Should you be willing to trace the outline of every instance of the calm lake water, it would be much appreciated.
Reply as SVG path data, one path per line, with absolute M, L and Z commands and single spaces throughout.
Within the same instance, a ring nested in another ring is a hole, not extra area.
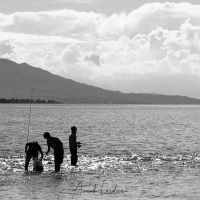
M 46 142 L 43 138 L 43 133 L 48 130 L 52 136 L 59 137 L 64 144 L 65 152 L 64 161 L 61 168 L 61 172 L 57 174 L 53 173 L 54 167 L 52 152 L 43 159 L 44 173 L 35 173 L 31 171 L 28 174 L 24 173 L 24 149 L 27 139 L 29 119 L 30 105 L 8 104 L 0 104 L 0 132 L 1 136 L 0 149 L 0 195 L 1 199 L 67 199 L 92 200 L 97 199 L 101 200 L 150 199 L 200 199 L 200 106 L 175 106 L 171 105 L 163 106 L 159 105 L 155 106 L 143 105 L 37 105 L 33 104 L 30 121 L 30 126 L 29 141 L 38 141 L 45 153 L 47 149 Z M 78 167 L 70 167 L 70 156 L 68 146 L 68 137 L 70 133 L 70 127 L 75 125 L 78 129 L 77 136 L 77 140 L 85 143 L 78 151 L 79 156 Z M 32 170 L 32 163 L 30 163 L 30 170 Z

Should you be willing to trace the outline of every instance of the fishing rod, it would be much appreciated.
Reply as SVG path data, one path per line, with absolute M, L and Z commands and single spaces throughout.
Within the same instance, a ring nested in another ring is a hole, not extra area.
M 28 128 L 27 139 L 27 144 L 28 142 L 29 134 L 30 130 L 29 132 L 30 128 L 30 121 L 32 108 L 31 105 L 32 107 L 32 102 L 33 90 L 34 80 L 33 78 L 32 88 L 31 95 L 31 99 L 29 113 L 29 117 Z

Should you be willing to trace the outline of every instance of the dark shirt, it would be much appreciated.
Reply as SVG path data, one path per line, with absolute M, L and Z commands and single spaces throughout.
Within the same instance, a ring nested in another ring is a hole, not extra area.
M 59 153 L 63 152 L 63 144 L 58 138 L 54 137 L 51 137 L 47 138 L 47 145 L 54 149 L 54 153 Z
M 42 153 L 41 154 L 42 159 L 43 157 L 43 153 L 41 148 L 39 144 L 37 143 L 39 142 L 29 142 L 28 144 L 27 142 L 25 149 L 25 153 L 26 153 L 31 156 L 36 157 L 38 157 L 38 152 Z
M 76 135 L 70 134 L 69 137 L 69 148 L 71 149 L 75 149 L 73 150 L 77 149 Z

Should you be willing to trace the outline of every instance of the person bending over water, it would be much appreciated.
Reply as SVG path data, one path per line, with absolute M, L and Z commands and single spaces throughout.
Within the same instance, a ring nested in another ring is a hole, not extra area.
M 31 159 L 32 157 L 33 161 L 33 170 L 36 171 L 43 171 L 42 161 L 43 157 L 43 153 L 41 148 L 39 144 L 37 143 L 39 142 L 28 142 L 27 144 L 26 142 L 25 151 L 26 155 L 25 166 L 25 170 L 28 171 L 28 166 Z M 38 159 L 38 154 L 40 151 L 41 157 L 39 161 Z
M 48 151 L 46 152 L 46 156 L 49 152 L 50 150 L 50 146 L 54 151 L 54 158 L 55 168 L 55 172 L 59 172 L 60 170 L 60 166 L 63 162 L 64 153 L 63 144 L 59 139 L 55 137 L 51 137 L 49 132 L 45 132 L 43 136 L 43 137 L 48 140 L 47 141 Z
M 71 156 L 71 164 L 72 166 L 76 166 L 78 159 L 77 151 L 77 147 L 79 148 L 81 147 L 81 143 L 76 141 L 76 136 L 77 128 L 74 126 L 72 126 L 71 129 L 71 134 L 69 136 L 69 145 Z

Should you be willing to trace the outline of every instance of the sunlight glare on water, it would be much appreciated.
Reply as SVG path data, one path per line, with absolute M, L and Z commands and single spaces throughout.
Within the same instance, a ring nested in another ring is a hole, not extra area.
M 9 104 L 0 105 L 0 129 L 1 133 L 0 154 L 0 173 L 1 199 L 86 199 L 90 200 L 97 199 L 150 199 L 154 198 L 163 199 L 200 199 L 199 187 L 200 183 L 199 179 L 200 163 L 199 147 L 200 131 L 200 106 L 173 106 L 111 105 L 32 105 L 29 141 L 38 141 L 45 153 L 47 149 L 46 142 L 43 138 L 43 133 L 48 130 L 52 136 L 59 137 L 64 144 L 65 154 L 64 161 L 61 168 L 61 172 L 57 174 L 53 173 L 54 167 L 53 152 L 51 149 L 51 154 L 44 157 L 43 163 L 44 169 L 44 173 L 33 173 L 35 172 L 24 173 L 24 150 L 27 139 L 28 125 L 29 105 Z M 68 144 L 68 137 L 70 133 L 70 128 L 75 125 L 78 129 L 77 136 L 77 140 L 84 143 L 78 152 L 79 156 L 78 167 L 74 167 L 70 166 L 70 154 Z M 30 163 L 30 170 L 32 170 L 32 163 Z

